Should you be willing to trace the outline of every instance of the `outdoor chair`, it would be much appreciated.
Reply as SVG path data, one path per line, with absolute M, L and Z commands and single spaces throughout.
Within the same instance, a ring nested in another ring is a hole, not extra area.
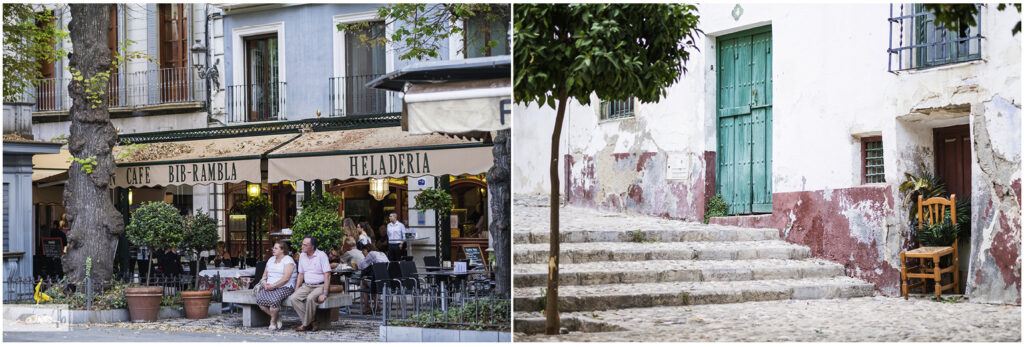
M 254 288 L 257 283 L 261 280 L 266 267 L 266 261 L 260 261 L 255 264 L 255 276 L 250 284 L 249 289 Z
M 909 298 L 909 290 L 918 287 L 922 287 L 922 291 L 927 292 L 926 282 L 933 281 L 936 299 L 940 299 L 943 291 L 951 288 L 954 293 L 959 294 L 959 260 L 958 239 L 955 239 L 952 246 L 922 247 L 919 242 L 918 248 L 900 253 L 902 290 L 905 300 Z M 952 194 L 949 199 L 935 197 L 925 200 L 919 194 L 918 199 L 918 228 L 922 228 L 926 221 L 929 226 L 942 222 L 948 210 L 952 224 L 956 226 L 956 195 Z M 940 260 L 946 256 L 952 256 L 951 266 L 946 267 L 940 267 Z M 942 275 L 952 272 L 952 282 L 945 285 L 941 284 Z M 908 260 L 917 259 L 916 265 L 908 266 Z M 917 283 L 909 284 L 909 279 L 920 279 Z
M 415 263 L 412 261 L 403 261 L 399 263 L 401 275 L 400 281 L 403 289 L 409 291 L 416 293 L 420 291 L 423 287 L 423 282 L 419 277 Z

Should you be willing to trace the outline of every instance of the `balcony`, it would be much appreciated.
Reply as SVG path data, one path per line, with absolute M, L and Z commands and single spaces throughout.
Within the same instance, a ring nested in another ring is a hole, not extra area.
M 286 82 L 281 82 L 268 83 L 245 84 L 226 87 L 226 110 L 228 123 L 236 123 L 281 120 L 286 119 Z
M 901 71 L 923 69 L 981 59 L 981 46 L 983 37 L 980 31 L 981 26 L 980 5 L 978 14 L 975 18 L 976 25 L 970 26 L 959 22 L 957 31 L 950 30 L 935 21 L 935 15 L 925 9 L 922 4 L 890 4 L 889 29 L 889 53 L 888 72 L 897 73 Z
M 379 89 L 372 89 L 365 86 L 369 82 L 381 76 L 381 74 L 368 75 L 335 77 L 329 79 L 330 116 L 335 117 L 380 114 L 400 111 L 400 104 L 396 98 L 396 92 Z
M 123 72 L 112 74 L 108 89 L 109 96 L 108 107 L 113 111 L 128 111 L 117 109 L 130 108 L 140 108 L 159 105 L 190 104 L 206 102 L 205 80 L 198 78 L 194 70 L 187 67 L 157 69 L 134 72 Z M 69 78 L 40 79 L 34 93 L 25 96 L 25 101 L 34 103 L 33 112 L 68 112 L 72 102 L 67 90 Z

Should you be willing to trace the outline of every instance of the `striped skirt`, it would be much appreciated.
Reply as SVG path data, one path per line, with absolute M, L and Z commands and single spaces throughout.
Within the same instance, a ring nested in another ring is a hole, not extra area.
M 280 307 L 283 300 L 289 297 L 295 290 L 291 287 L 283 286 L 270 290 L 260 290 L 256 297 L 256 303 L 261 306 L 276 307 Z

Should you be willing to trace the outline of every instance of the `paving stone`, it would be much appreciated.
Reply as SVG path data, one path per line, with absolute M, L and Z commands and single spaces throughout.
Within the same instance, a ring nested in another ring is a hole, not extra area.
M 802 259 L 810 256 L 810 250 L 805 246 L 791 244 L 784 241 L 770 240 L 771 241 L 669 242 L 635 243 L 613 242 L 565 243 L 560 245 L 560 264 L 608 261 L 677 260 L 688 260 L 692 259 L 709 260 L 752 259 Z M 549 244 L 516 244 L 514 251 L 514 264 L 547 264 Z
M 758 279 L 789 279 L 819 277 L 824 278 L 842 275 L 845 271 L 840 265 L 816 259 L 789 260 L 785 259 L 755 259 L 751 260 L 662 260 L 606 262 L 595 262 L 572 264 L 559 264 L 559 280 L 561 285 L 582 285 L 601 284 L 700 281 L 748 281 Z M 514 270 L 516 286 L 535 287 L 546 286 L 548 273 L 547 264 L 517 264 Z

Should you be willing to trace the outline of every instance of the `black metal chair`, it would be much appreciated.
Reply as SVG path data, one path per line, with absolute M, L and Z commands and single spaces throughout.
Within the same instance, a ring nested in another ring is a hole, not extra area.
M 260 261 L 255 264 L 255 275 L 254 280 L 250 284 L 249 289 L 253 289 L 257 283 L 261 280 L 266 267 L 267 263 L 266 261 Z

